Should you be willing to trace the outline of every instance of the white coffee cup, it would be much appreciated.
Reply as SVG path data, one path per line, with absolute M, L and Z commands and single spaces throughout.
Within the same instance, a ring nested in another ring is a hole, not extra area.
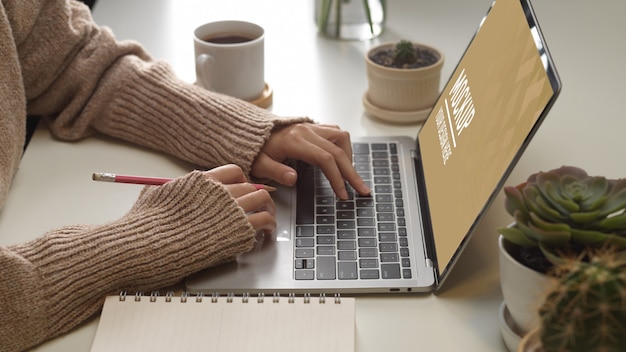
M 252 23 L 241 21 L 221 21 L 204 24 L 194 30 L 194 40 L 197 84 L 209 90 L 245 100 L 251 101 L 259 97 L 263 92 L 265 87 L 264 72 L 264 31 L 262 27 Z

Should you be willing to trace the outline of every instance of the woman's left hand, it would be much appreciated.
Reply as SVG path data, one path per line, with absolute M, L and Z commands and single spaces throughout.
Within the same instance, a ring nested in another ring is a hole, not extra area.
M 254 177 L 267 178 L 287 186 L 293 186 L 297 180 L 297 172 L 282 162 L 290 158 L 300 160 L 313 165 L 319 166 L 328 179 L 334 191 L 340 199 L 348 199 L 345 180 L 361 195 L 369 195 L 371 191 L 358 174 L 352 164 L 352 148 L 349 133 L 336 126 L 302 123 L 287 126 L 274 131 L 257 156 L 253 163 L 251 172 Z

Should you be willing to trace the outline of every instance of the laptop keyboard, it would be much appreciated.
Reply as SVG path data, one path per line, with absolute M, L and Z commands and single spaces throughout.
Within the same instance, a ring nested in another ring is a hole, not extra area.
M 296 237 L 295 244 L 295 279 L 302 280 L 408 279 L 412 277 L 405 219 L 403 194 L 401 190 L 402 182 L 399 171 L 397 148 L 396 143 L 353 143 L 353 159 L 356 170 L 372 189 L 372 195 L 364 197 L 358 195 L 352 188 L 348 186 L 349 200 L 337 200 L 328 181 L 320 169 L 304 163 L 298 163 L 299 181 L 297 187 Z

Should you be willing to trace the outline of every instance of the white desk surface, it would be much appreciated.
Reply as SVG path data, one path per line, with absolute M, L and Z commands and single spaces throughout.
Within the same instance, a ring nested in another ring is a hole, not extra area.
M 416 135 L 420 125 L 400 126 L 381 123 L 364 115 L 361 98 L 366 87 L 363 54 L 373 44 L 405 38 L 438 46 L 446 56 L 442 80 L 447 79 L 490 4 L 491 0 L 436 0 L 424 1 L 396 0 L 388 2 L 388 21 L 385 33 L 373 42 L 338 41 L 317 36 L 313 20 L 313 1 L 197 0 L 98 0 L 93 14 L 97 22 L 111 27 L 119 39 L 135 39 L 144 44 L 154 56 L 168 60 L 184 80 L 194 82 L 192 32 L 195 26 L 205 22 L 224 19 L 241 19 L 255 22 L 266 28 L 266 80 L 274 89 L 273 111 L 280 115 L 308 115 L 322 122 L 338 124 L 355 135 Z M 620 151 L 624 149 L 623 112 L 626 46 L 624 39 L 626 2 L 619 0 L 590 1 L 574 0 L 535 0 L 534 7 L 564 86 L 560 97 L 506 184 L 518 184 L 531 173 L 567 164 L 583 167 L 591 173 L 615 178 L 626 176 L 626 167 Z M 152 152 L 103 138 L 93 138 L 72 144 L 53 140 L 45 128 L 40 127 L 27 150 L 4 209 L 0 213 L 0 243 L 11 244 L 34 238 L 53 227 L 73 223 L 101 223 L 118 218 L 131 207 L 139 191 L 138 186 L 95 183 L 90 180 L 91 173 L 96 171 L 165 176 L 177 176 L 189 170 L 191 166 Z M 494 228 L 508 223 L 512 219 L 504 212 L 501 194 L 487 213 L 444 291 L 439 294 L 357 297 L 357 351 L 505 351 L 498 326 L 497 311 L 502 298 L 499 288 L 496 235 Z M 69 334 L 38 347 L 38 351 L 88 351 L 97 325 L 97 317 Z

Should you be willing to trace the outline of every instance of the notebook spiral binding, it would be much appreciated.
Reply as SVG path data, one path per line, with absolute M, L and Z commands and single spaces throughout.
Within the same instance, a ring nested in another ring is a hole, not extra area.
M 209 296 L 206 296 L 202 293 L 198 293 L 193 296 L 188 292 L 184 291 L 179 297 L 181 303 L 185 303 L 191 300 L 195 300 L 196 303 L 202 303 L 206 298 L 212 303 L 217 303 L 221 299 L 225 299 L 227 303 L 232 303 L 237 298 L 241 298 L 243 303 L 248 303 L 252 298 L 250 294 L 246 293 L 240 296 L 235 296 L 232 292 L 222 296 L 218 293 L 213 293 Z M 121 291 L 119 294 L 119 301 L 126 301 L 127 297 L 132 296 L 134 297 L 134 301 L 138 302 L 145 298 L 148 298 L 150 302 L 156 302 L 160 295 L 159 291 L 152 291 L 149 295 L 146 295 L 142 292 L 136 292 L 134 295 L 130 294 L 126 291 Z M 271 303 L 279 303 L 284 297 L 278 293 L 274 293 L 271 297 Z M 168 291 L 165 295 L 165 302 L 172 302 L 175 297 L 174 291 Z M 264 293 L 258 293 L 256 297 L 257 303 L 264 303 L 266 298 Z M 288 303 L 295 303 L 296 297 L 295 293 L 290 293 L 286 298 Z M 311 295 L 307 293 L 303 295 L 303 303 L 307 304 L 311 303 L 312 299 Z M 321 293 L 318 299 L 319 304 L 325 304 L 327 300 L 326 295 L 327 294 Z M 332 299 L 335 304 L 341 304 L 341 295 L 336 293 Z

